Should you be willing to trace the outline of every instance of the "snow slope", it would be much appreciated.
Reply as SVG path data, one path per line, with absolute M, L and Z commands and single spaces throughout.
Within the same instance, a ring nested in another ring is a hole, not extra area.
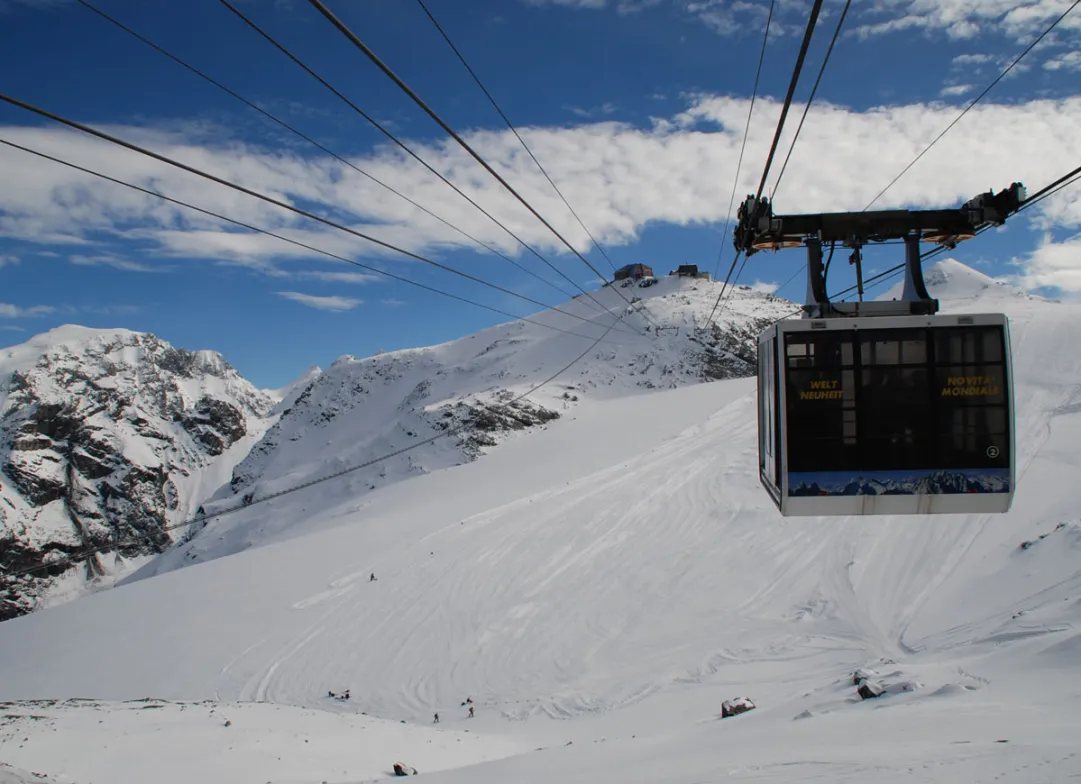
M 84 573 L 96 579 L 124 565 L 83 558 L 83 570 L 62 561 L 70 553 L 120 540 L 124 559 L 159 551 L 171 539 L 165 528 L 193 514 L 199 503 L 228 480 L 231 470 L 266 429 L 272 400 L 253 388 L 217 352 L 179 350 L 151 335 L 123 330 L 96 330 L 67 324 L 0 352 L 0 557 L 5 571 L 50 568 L 1 582 L 0 619 L 29 610 L 39 601 L 50 602 L 85 587 Z
M 440 782 L 661 781 L 1062 781 L 1081 774 L 1077 745 L 1081 691 L 1081 485 L 1081 358 L 1069 341 L 1081 326 L 1081 308 L 1018 295 L 949 297 L 954 280 L 970 271 L 943 264 L 951 277 L 934 290 L 947 311 L 1005 310 L 1011 317 L 1017 386 L 1018 492 L 1009 515 L 784 520 L 776 515 L 756 479 L 754 381 L 746 379 L 587 402 L 545 430 L 500 446 L 498 456 L 404 481 L 355 499 L 344 485 L 283 497 L 259 508 L 266 521 L 260 547 L 137 582 L 0 625 L 0 694 L 6 699 L 67 698 L 256 701 L 423 725 L 410 758 L 438 738 L 430 716 L 439 710 L 442 730 L 469 730 L 491 746 L 491 761 L 462 767 L 466 759 L 434 754 L 422 774 Z M 206 781 L 355 781 L 339 773 L 355 756 L 347 749 L 274 769 L 265 749 L 233 749 L 159 716 L 159 730 L 235 771 Z M 60 762 L 36 733 L 22 750 L 0 741 L 0 759 L 55 775 L 129 776 L 125 763 L 85 741 L 87 720 L 72 716 L 66 737 L 87 751 Z M 859 701 L 850 675 L 856 668 L 871 668 L 888 693 L 875 701 Z M 751 697 L 759 708 L 733 719 L 717 719 L 721 700 Z M 308 715 L 288 713 L 289 730 L 302 734 L 318 724 Z M 354 696 L 347 707 L 324 696 L 347 686 Z M 465 696 L 475 699 L 477 718 L 465 718 Z M 535 750 L 507 756 L 507 740 Z M 228 538 L 224 522 L 207 534 Z
M 282 415 L 234 472 L 233 481 L 204 506 L 208 512 L 239 507 L 242 499 L 255 499 L 364 463 L 372 458 L 421 444 L 418 448 L 336 480 L 354 498 L 399 481 L 469 462 L 514 438 L 569 414 L 587 401 L 604 401 L 658 389 L 670 389 L 717 379 L 752 375 L 755 371 L 755 337 L 763 325 L 793 312 L 793 303 L 743 287 L 736 289 L 714 325 L 706 327 L 722 284 L 667 276 L 651 287 L 608 288 L 595 293 L 597 300 L 618 315 L 632 297 L 640 298 L 615 330 L 558 380 L 517 403 L 515 398 L 550 377 L 599 337 L 614 318 L 583 297 L 533 318 L 561 332 L 519 320 L 438 346 L 384 353 L 362 359 L 346 356 L 292 388 L 279 408 Z M 267 526 L 294 526 L 298 521 L 278 516 L 270 524 L 260 507 L 224 519 L 175 553 L 142 572 L 141 576 L 235 552 L 265 542 Z M 224 541 L 213 538 L 222 529 L 230 532 Z M 423 444 L 444 431 L 453 435 Z M 305 516 L 311 517 L 317 507 L 308 504 Z

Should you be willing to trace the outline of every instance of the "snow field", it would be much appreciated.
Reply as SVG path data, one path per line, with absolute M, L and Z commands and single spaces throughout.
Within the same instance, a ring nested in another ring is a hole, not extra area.
M 120 587 L 0 625 L 0 697 L 213 700 L 227 710 L 277 711 L 283 732 L 298 738 L 352 710 L 414 732 L 400 758 L 435 782 L 756 781 L 1061 782 L 1080 775 L 1081 560 L 1081 472 L 1081 360 L 1069 342 L 1081 324 L 1081 308 L 1006 295 L 966 276 L 957 310 L 1006 310 L 1013 322 L 1020 484 L 1009 515 L 816 519 L 780 519 L 756 481 L 754 381 L 723 382 L 582 405 L 544 430 L 511 440 L 477 462 L 397 483 L 356 500 L 345 480 L 213 522 L 191 545 L 211 561 L 180 569 L 168 560 Z M 366 781 L 343 777 L 345 750 L 307 758 L 304 770 L 277 761 L 265 745 L 222 749 L 220 736 L 161 719 L 159 734 L 175 743 L 189 737 L 214 769 L 196 771 L 203 781 Z M 131 765 L 84 743 L 89 721 L 64 717 L 71 769 L 62 769 L 45 745 L 0 743 L 0 759 L 52 774 L 93 773 L 95 782 L 127 781 Z M 435 756 L 425 769 L 418 751 L 440 737 L 430 720 L 439 710 L 442 732 L 470 729 L 471 756 Z M 859 701 L 850 673 L 868 667 L 889 692 L 877 700 Z M 717 718 L 721 700 L 750 696 L 758 709 L 724 721 Z M 352 688 L 351 704 L 329 703 L 326 691 Z M 476 701 L 477 718 L 465 718 L 464 697 Z M 395 755 L 382 753 L 372 763 L 389 767 Z M 968 273 L 946 266 L 947 279 Z
M 389 777 L 392 763 L 399 760 L 428 775 L 442 768 L 465 766 L 527 751 L 523 743 L 503 738 L 482 738 L 471 733 L 405 725 L 357 715 L 261 704 L 175 703 L 151 699 L 133 702 L 68 701 L 59 703 L 7 703 L 0 724 L 0 750 L 11 765 L 38 769 L 37 764 L 46 759 L 50 780 L 70 784 L 191 784 L 195 782 L 271 782 L 285 784 L 316 781 L 355 782 Z

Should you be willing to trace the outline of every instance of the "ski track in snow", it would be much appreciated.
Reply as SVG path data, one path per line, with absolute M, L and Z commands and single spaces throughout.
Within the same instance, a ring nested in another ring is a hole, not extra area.
M 356 501 L 329 491 L 307 534 L 277 522 L 265 540 L 245 552 L 147 579 L 0 625 L 0 696 L 10 699 L 53 697 L 216 699 L 239 711 L 284 710 L 274 726 L 298 732 L 317 716 L 368 722 L 413 733 L 402 755 L 435 782 L 663 781 L 848 782 L 1062 781 L 1081 775 L 1078 752 L 1081 649 L 1081 471 L 1080 356 L 1069 343 L 1081 324 L 1081 309 L 990 291 L 954 309 L 1008 312 L 1013 320 L 1020 486 L 1009 515 L 780 519 L 757 480 L 755 382 L 743 379 L 579 407 L 575 414 L 471 464 L 396 484 Z M 350 724 L 339 749 L 276 769 L 260 756 L 246 778 L 228 779 L 225 751 L 191 730 L 211 750 L 202 781 L 347 782 L 379 779 L 377 756 L 349 747 Z M 75 780 L 127 784 L 123 767 L 110 767 L 88 747 L 51 768 Z M 0 757 L 25 768 L 46 767 L 49 747 L 28 728 L 28 744 L 0 738 Z M 872 667 L 889 692 L 878 700 L 860 701 L 850 676 L 857 667 Z M 79 707 L 51 707 L 73 738 L 90 738 Z M 477 746 L 456 754 L 426 747 L 466 728 Z M 719 722 L 719 702 L 739 696 L 752 697 L 758 709 Z M 308 499 L 289 499 L 264 513 L 295 518 Z M 475 699 L 477 719 L 464 717 L 466 695 Z M 325 696 L 349 687 L 348 704 Z

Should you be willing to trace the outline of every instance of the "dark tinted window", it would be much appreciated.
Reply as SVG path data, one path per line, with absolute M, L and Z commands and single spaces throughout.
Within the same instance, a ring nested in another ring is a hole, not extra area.
M 1009 416 L 1004 340 L 1001 327 L 953 327 L 925 329 L 811 332 L 787 336 L 785 353 L 787 366 L 786 400 L 789 471 L 796 472 L 1009 467 Z

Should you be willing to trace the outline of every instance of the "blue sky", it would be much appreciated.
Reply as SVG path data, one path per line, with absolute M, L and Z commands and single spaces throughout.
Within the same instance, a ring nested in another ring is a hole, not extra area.
M 721 242 L 768 2 L 753 0 L 426 0 L 429 6 L 616 264 L 648 262 L 661 274 L 681 263 L 728 267 L 733 248 Z M 218 350 L 259 387 L 283 386 L 313 363 L 453 339 L 506 318 L 176 208 L 5 147 L 0 149 L 0 346 L 65 323 L 150 331 L 178 346 Z M 72 0 L 0 0 L 0 91 L 103 129 L 551 305 L 569 297 L 494 256 L 216 89 Z M 860 209 L 1042 30 L 1071 4 L 1065 0 L 881 0 L 854 4 L 775 202 L 778 213 Z M 569 285 L 437 179 L 399 154 L 361 118 L 258 36 L 216 0 L 130 2 L 93 0 L 98 7 L 461 228 L 566 290 Z M 875 208 L 952 206 L 1018 179 L 1034 190 L 1076 166 L 1081 158 L 1081 14 L 1080 7 L 880 200 Z M 304 0 L 237 0 L 237 6 L 508 225 L 580 286 L 596 287 L 595 277 Z M 328 5 L 549 219 L 602 272 L 612 271 L 537 171 L 414 0 L 330 1 Z M 538 308 L 38 118 L 6 103 L 0 106 L 0 137 L 278 232 L 337 254 L 522 316 Z M 955 251 L 953 257 L 1031 289 L 1069 298 L 1081 294 L 1081 185 Z M 779 0 L 735 203 L 757 185 L 811 2 Z M 827 0 L 787 127 L 790 138 L 843 3 Z M 768 286 L 786 282 L 805 260 L 795 251 L 753 256 L 740 281 Z M 900 262 L 897 248 L 866 253 L 869 272 Z M 848 265 L 836 265 L 833 288 L 850 285 Z M 800 277 L 779 293 L 798 298 L 804 285 Z

